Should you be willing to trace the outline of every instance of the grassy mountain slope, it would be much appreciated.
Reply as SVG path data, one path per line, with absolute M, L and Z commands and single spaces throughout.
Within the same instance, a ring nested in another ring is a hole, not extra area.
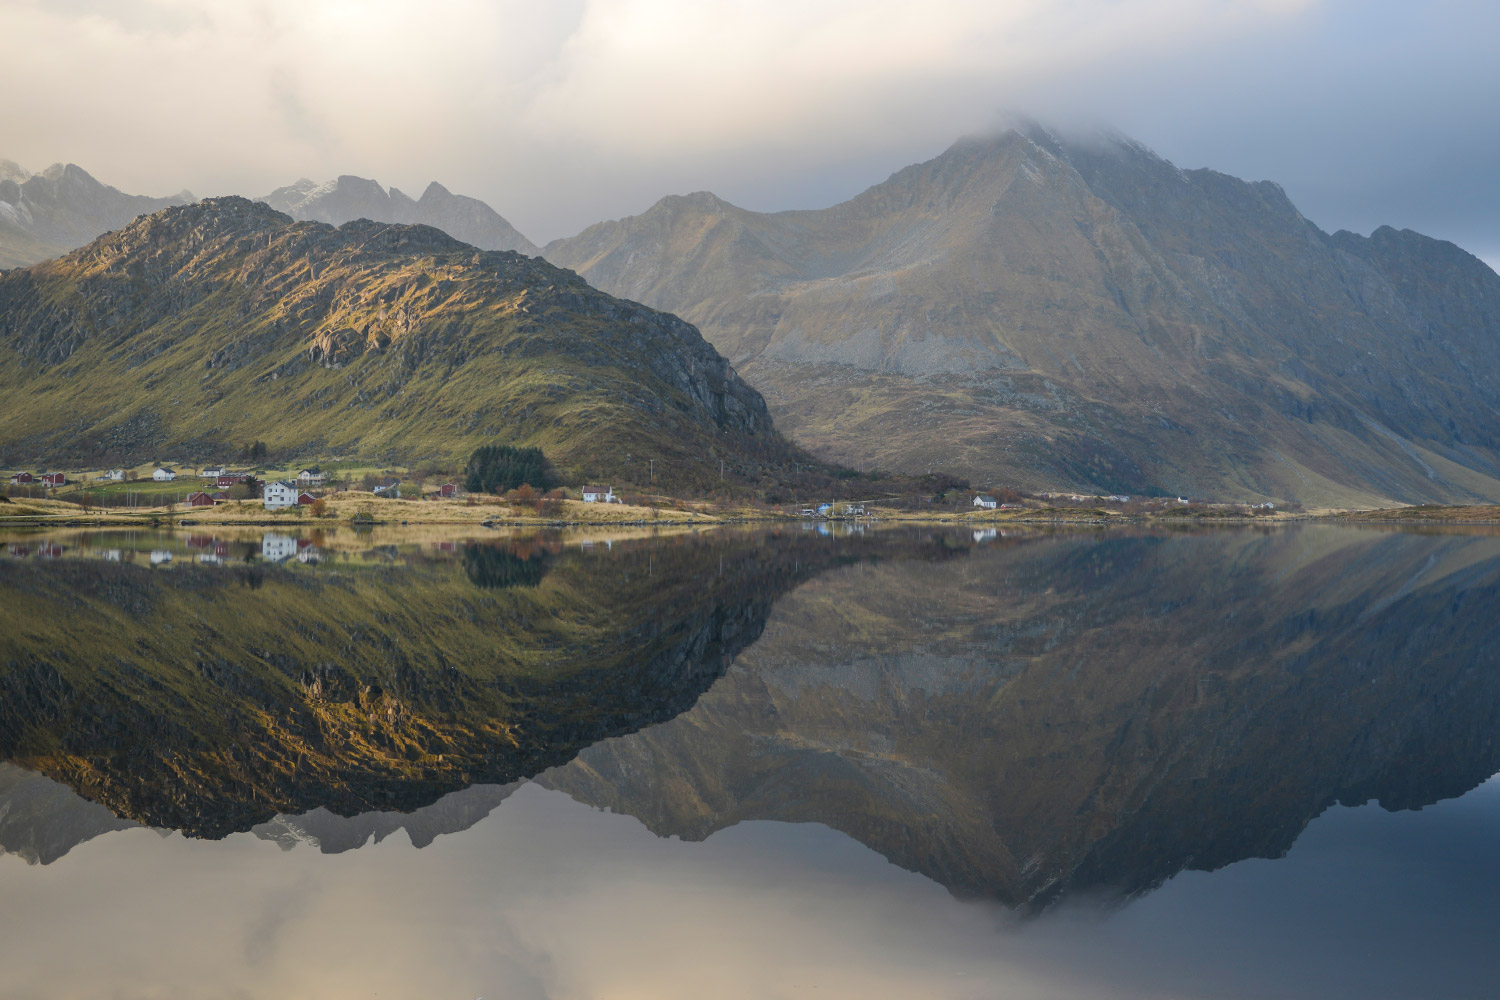
M 669 315 L 604 295 L 565 270 L 509 252 L 481 252 L 428 227 L 356 222 L 340 227 L 293 221 L 263 204 L 224 197 L 147 216 L 61 259 L 0 275 L 0 385 L 9 403 L 0 417 L 0 465 L 43 460 L 84 463 L 109 456 L 143 459 L 168 452 L 212 461 L 255 439 L 289 454 L 370 456 L 381 460 L 462 459 L 475 445 L 495 440 L 542 447 L 568 477 L 647 482 L 648 460 L 655 459 L 658 482 L 670 487 L 717 481 L 722 458 L 730 475 L 754 480 L 794 454 L 772 427 L 764 403 L 691 326 Z
M 1324 234 L 1302 217 L 1274 184 L 1250 184 L 1212 171 L 1182 171 L 1123 138 L 1069 143 L 1037 128 L 957 144 L 932 161 L 907 168 L 852 200 L 825 210 L 766 214 L 744 211 L 706 193 L 665 199 L 641 216 L 602 224 L 546 247 L 546 255 L 606 290 L 678 313 L 696 324 L 764 394 L 784 431 L 823 456 L 919 471 L 944 467 L 983 481 L 1128 493 L 1155 492 L 1361 505 L 1393 500 L 1465 500 L 1500 497 L 1500 379 L 1500 276 L 1457 248 L 1410 233 Z

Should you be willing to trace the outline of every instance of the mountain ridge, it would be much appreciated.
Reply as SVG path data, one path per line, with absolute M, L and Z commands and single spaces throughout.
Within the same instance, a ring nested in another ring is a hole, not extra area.
M 0 452 L 78 462 L 107 455 L 222 453 L 249 439 L 294 452 L 461 460 L 473 446 L 499 438 L 541 446 L 572 476 L 645 482 L 648 456 L 664 486 L 719 479 L 720 458 L 732 476 L 754 479 L 797 455 L 774 430 L 763 401 L 687 323 L 643 306 L 612 298 L 549 263 L 508 251 L 479 251 L 431 227 L 356 221 L 338 227 L 294 220 L 263 204 L 232 196 L 164 210 L 56 260 L 0 274 L 0 380 L 13 403 L 0 418 Z
M 990 137 L 967 139 L 831 208 L 756 214 L 707 194 L 659 201 L 642 215 L 600 224 L 546 246 L 545 255 L 604 288 L 680 314 L 696 324 L 766 396 L 782 430 L 823 457 L 913 470 L 945 467 L 984 482 L 1116 492 L 1163 492 L 1345 504 L 1490 498 L 1500 493 L 1500 441 L 1475 411 L 1500 404 L 1500 387 L 1487 372 L 1500 362 L 1490 331 L 1500 326 L 1500 275 L 1451 244 L 1377 230 L 1378 238 L 1321 233 L 1273 182 L 1247 182 L 1210 170 L 1181 170 L 1132 140 L 1103 137 L 1068 143 L 1036 125 Z M 1421 260 L 1415 279 L 1397 261 Z

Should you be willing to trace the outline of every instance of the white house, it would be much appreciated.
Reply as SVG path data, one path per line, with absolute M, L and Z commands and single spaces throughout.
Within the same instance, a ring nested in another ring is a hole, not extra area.
M 265 484 L 263 492 L 263 499 L 264 509 L 273 510 L 293 506 L 297 504 L 297 488 L 281 480 Z
M 979 494 L 974 497 L 973 502 L 973 506 L 989 509 L 995 509 L 997 506 L 997 501 L 993 496 L 985 494 Z
M 176 471 L 168 467 L 158 467 L 153 470 L 152 477 L 154 481 L 168 481 L 175 480 L 176 476 Z
M 582 491 L 582 501 L 588 503 L 600 502 L 609 503 L 616 503 L 621 501 L 614 495 L 611 487 L 585 486 Z
M 123 469 L 114 469 L 107 471 L 98 477 L 99 481 L 123 481 L 125 477 L 125 473 Z
M 216 480 L 221 476 L 225 475 L 229 471 L 224 467 L 215 466 L 202 469 L 198 478 Z
M 303 469 L 298 472 L 296 478 L 299 484 L 305 486 L 311 485 L 313 486 L 322 485 L 326 479 L 326 474 L 321 471 Z

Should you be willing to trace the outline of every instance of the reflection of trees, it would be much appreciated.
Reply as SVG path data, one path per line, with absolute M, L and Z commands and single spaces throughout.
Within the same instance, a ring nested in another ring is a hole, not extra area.
M 476 586 L 487 589 L 501 589 L 517 587 L 536 587 L 551 567 L 551 554 L 543 547 L 531 545 L 522 546 L 502 544 L 490 545 L 475 544 L 465 546 L 463 558 L 467 577 Z

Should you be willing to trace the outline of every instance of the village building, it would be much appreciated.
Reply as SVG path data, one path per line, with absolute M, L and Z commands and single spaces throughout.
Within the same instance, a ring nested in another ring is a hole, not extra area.
M 385 480 L 375 486 L 372 491 L 374 495 L 387 497 L 394 496 L 399 496 L 400 480 Z
M 293 506 L 297 503 L 297 490 L 287 482 L 275 481 L 265 485 L 262 495 L 264 508 L 268 510 L 280 509 Z
M 227 469 L 221 466 L 213 466 L 202 469 L 198 478 L 215 480 L 227 473 Z
M 154 481 L 174 481 L 177 475 L 175 471 L 168 467 L 158 467 L 153 470 L 152 477 Z
M 29 472 L 20 472 L 10 477 L 10 483 L 16 485 L 24 485 L 36 483 L 36 478 Z
M 440 486 L 438 493 L 442 498 L 449 498 L 456 497 L 458 492 L 458 488 L 457 484 L 449 482 Z
M 186 505 L 194 507 L 212 507 L 214 504 L 214 499 L 208 493 L 200 491 L 196 491 L 189 494 L 185 501 Z
M 52 487 L 57 487 L 65 485 L 67 481 L 64 473 L 44 473 L 41 477 L 41 482 L 45 485 Z
M 327 477 L 325 473 L 319 470 L 304 469 L 297 472 L 296 479 L 299 485 L 308 486 L 316 486 L 321 485 L 325 482 Z
M 125 473 L 123 469 L 113 469 L 105 472 L 97 478 L 101 481 L 123 481 L 125 478 Z
M 298 494 L 296 504 L 303 506 L 307 506 L 315 503 L 318 498 L 311 493 L 303 491 Z
M 600 502 L 609 503 L 618 501 L 611 487 L 585 486 L 582 491 L 582 501 L 588 503 Z
M 985 494 L 979 494 L 974 497 L 973 502 L 973 506 L 987 509 L 995 509 L 998 505 L 996 498 L 991 495 Z
M 215 485 L 220 488 L 228 488 L 244 482 L 249 479 L 249 473 L 234 473 L 224 472 L 217 477 Z

